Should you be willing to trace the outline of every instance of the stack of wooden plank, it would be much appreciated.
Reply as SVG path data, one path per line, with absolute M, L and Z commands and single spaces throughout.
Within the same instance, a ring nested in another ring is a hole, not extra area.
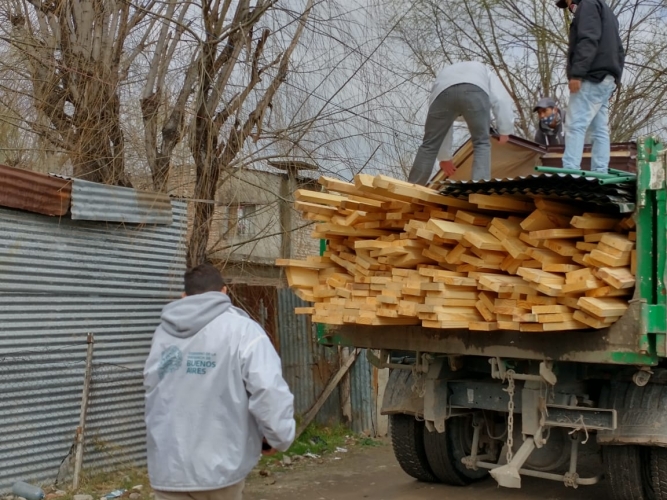
M 361 174 L 351 183 L 325 177 L 319 180 L 328 192 L 297 190 L 295 207 L 306 219 L 317 221 L 312 237 L 327 240 L 326 253 L 301 260 L 279 259 L 276 264 L 286 266 L 287 281 L 301 299 L 315 303 L 312 307 L 299 308 L 298 313 L 311 314 L 315 322 L 338 325 L 347 323 L 369 325 L 422 325 L 426 327 L 480 330 L 555 331 L 607 327 L 624 314 L 635 287 L 635 234 L 633 218 L 611 214 L 584 212 L 576 203 L 522 196 L 470 194 L 467 200 L 442 195 L 430 189 L 386 177 Z

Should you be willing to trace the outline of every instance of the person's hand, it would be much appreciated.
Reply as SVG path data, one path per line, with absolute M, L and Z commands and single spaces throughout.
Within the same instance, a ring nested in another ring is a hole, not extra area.
M 271 456 L 276 454 L 277 450 L 269 445 L 269 444 L 266 439 L 267 438 L 263 438 L 262 445 L 262 450 L 261 452 L 263 456 Z
M 506 144 L 509 140 L 509 136 L 507 135 L 500 135 L 498 139 L 500 145 L 501 144 Z
M 570 93 L 576 93 L 580 91 L 582 82 L 580 81 L 582 80 L 574 79 L 570 79 L 569 82 L 569 89 Z
M 448 161 L 440 161 L 439 164 L 440 169 L 449 177 L 450 177 L 456 172 L 456 168 L 451 160 L 446 160 Z

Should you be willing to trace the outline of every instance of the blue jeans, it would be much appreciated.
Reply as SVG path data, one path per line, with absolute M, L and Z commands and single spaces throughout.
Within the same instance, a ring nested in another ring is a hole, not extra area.
M 614 77 L 608 76 L 600 84 L 583 80 L 579 92 L 570 95 L 570 99 L 565 126 L 566 131 L 565 142 L 565 150 L 562 160 L 563 168 L 580 170 L 586 134 L 588 129 L 592 143 L 591 171 L 607 173 L 610 158 L 609 117 L 609 101 L 616 86 Z

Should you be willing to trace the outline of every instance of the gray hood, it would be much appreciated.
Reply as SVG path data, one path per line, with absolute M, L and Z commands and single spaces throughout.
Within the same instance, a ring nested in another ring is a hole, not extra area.
M 192 337 L 208 324 L 223 313 L 233 311 L 237 314 L 248 317 L 246 313 L 233 306 L 229 297 L 221 292 L 209 292 L 201 294 L 188 296 L 164 306 L 161 317 L 161 326 L 167 333 L 175 337 L 182 338 Z

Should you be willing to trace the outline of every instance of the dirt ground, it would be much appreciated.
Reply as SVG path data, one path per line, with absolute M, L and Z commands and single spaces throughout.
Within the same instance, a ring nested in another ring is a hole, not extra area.
M 579 500 L 608 497 L 603 484 L 576 489 L 566 488 L 560 483 L 528 478 L 523 478 L 523 488 L 519 490 L 500 489 L 492 478 L 465 488 L 458 488 L 417 482 L 404 473 L 395 461 L 390 445 L 384 441 L 380 446 L 351 448 L 348 453 L 342 453 L 319 460 L 303 460 L 288 467 L 278 467 L 266 478 L 254 472 L 249 479 L 244 498 L 250 500 L 433 500 L 467 500 L 481 498 L 488 500 Z

